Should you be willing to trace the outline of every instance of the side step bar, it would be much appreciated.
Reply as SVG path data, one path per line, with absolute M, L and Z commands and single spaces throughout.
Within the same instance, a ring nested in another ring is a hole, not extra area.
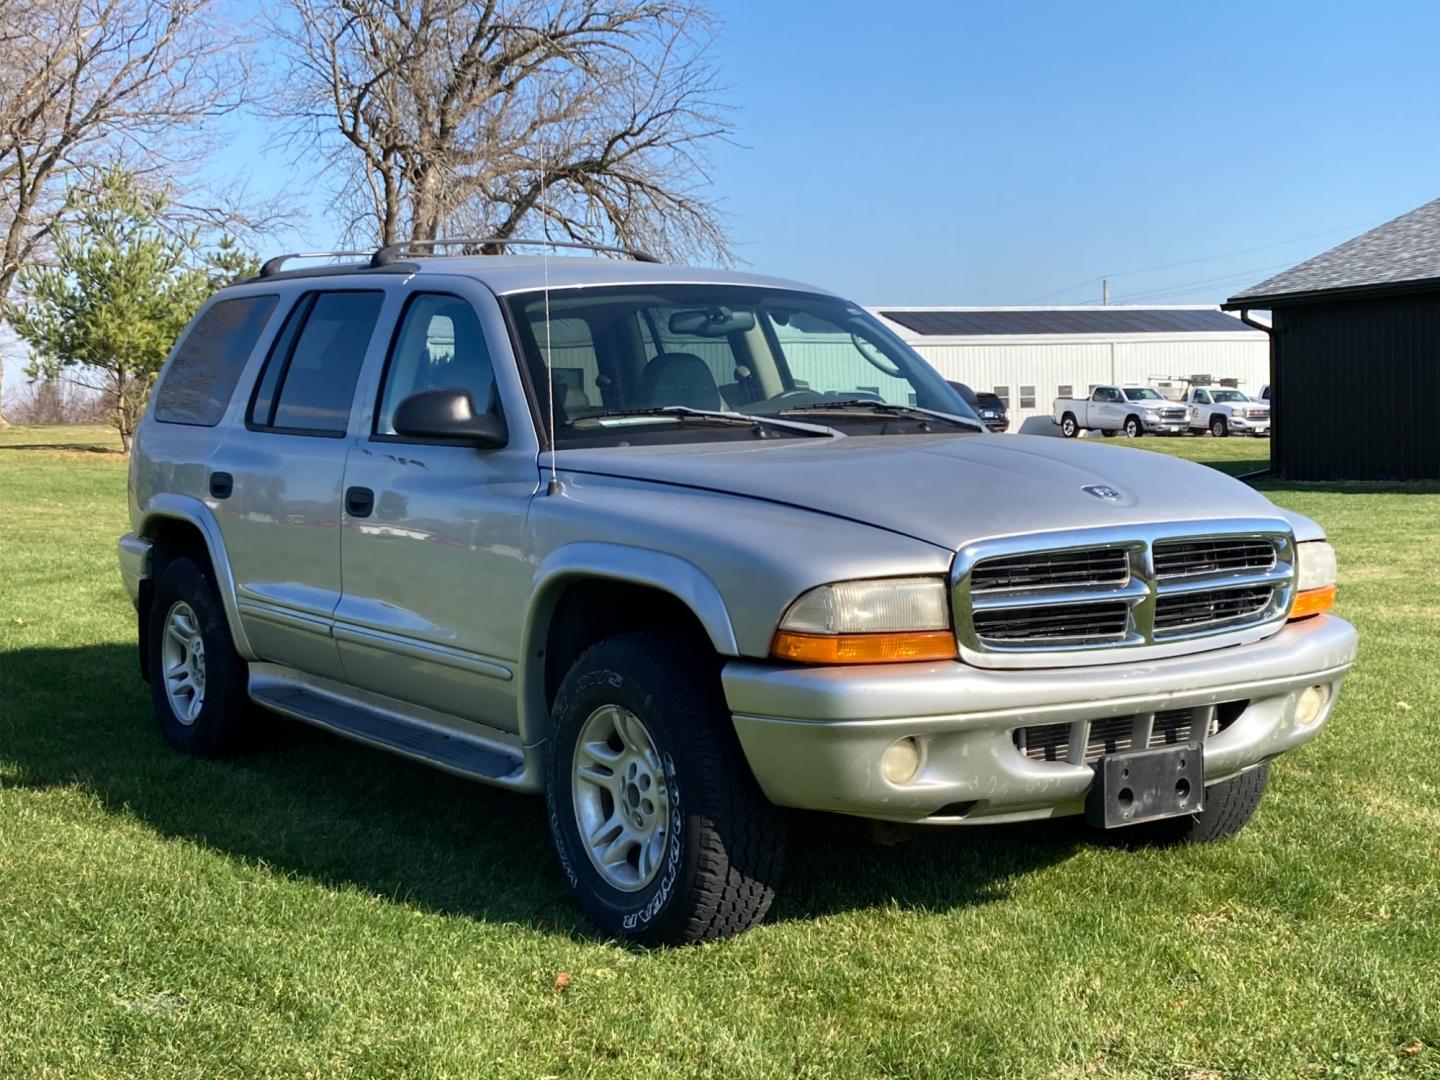
M 371 703 L 340 698 L 300 683 L 292 683 L 252 673 L 249 696 L 261 706 L 355 740 L 408 757 L 467 778 L 508 787 L 533 790 L 525 760 L 518 747 L 511 747 Z

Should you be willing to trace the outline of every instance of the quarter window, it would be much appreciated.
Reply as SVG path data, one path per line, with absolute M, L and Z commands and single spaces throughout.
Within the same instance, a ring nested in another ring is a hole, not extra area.
M 394 436 L 393 415 L 399 404 L 412 394 L 433 389 L 464 389 L 471 394 L 477 414 L 493 408 L 495 392 L 493 368 L 479 320 L 469 303 L 455 296 L 440 294 L 418 294 L 408 303 L 389 362 L 375 428 L 377 434 Z
M 222 418 L 244 365 L 275 308 L 278 298 L 274 295 L 258 295 L 219 301 L 211 305 L 193 325 L 170 362 L 156 396 L 154 417 L 158 422 L 213 427 Z
M 345 433 L 358 375 L 385 297 L 380 291 L 311 293 L 297 304 L 272 349 L 252 403 L 250 418 L 253 425 L 304 434 L 341 436 Z

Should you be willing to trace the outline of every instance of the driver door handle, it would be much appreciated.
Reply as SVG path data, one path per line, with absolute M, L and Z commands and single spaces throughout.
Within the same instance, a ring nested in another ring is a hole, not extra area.
M 366 518 L 372 513 L 374 506 L 374 490 L 365 487 L 353 486 L 346 490 L 344 502 L 346 513 L 355 518 Z

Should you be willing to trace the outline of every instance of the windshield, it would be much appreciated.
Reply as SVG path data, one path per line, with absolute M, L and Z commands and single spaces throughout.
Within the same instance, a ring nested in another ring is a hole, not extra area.
M 1135 401 L 1164 400 L 1160 394 L 1155 390 L 1151 388 L 1125 388 L 1124 393 L 1128 400 Z
M 850 409 L 842 423 L 820 413 L 828 402 L 873 402 L 883 406 L 906 406 L 977 419 L 962 397 L 907 346 L 859 307 L 834 297 L 743 286 L 655 285 L 552 290 L 547 299 L 538 291 L 505 298 L 527 361 L 540 417 L 547 417 L 546 355 L 553 381 L 556 446 L 751 438 L 755 425 L 689 423 L 664 408 L 772 416 L 864 434 L 917 431 L 917 423 L 886 409 Z M 784 426 L 765 425 L 766 436 L 785 436 Z M 945 425 L 932 430 L 961 431 Z
M 1247 402 L 1250 400 L 1247 395 L 1237 390 L 1223 390 L 1212 390 L 1212 398 L 1215 403 L 1242 402 Z

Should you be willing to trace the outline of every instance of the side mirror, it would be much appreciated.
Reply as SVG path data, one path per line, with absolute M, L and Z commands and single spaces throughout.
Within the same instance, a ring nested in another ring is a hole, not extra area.
M 418 392 L 404 399 L 396 409 L 392 423 L 397 433 L 407 437 L 465 442 L 481 448 L 502 448 L 508 441 L 508 432 L 502 418 L 493 412 L 477 413 L 473 397 L 469 391 L 461 388 L 444 388 Z

